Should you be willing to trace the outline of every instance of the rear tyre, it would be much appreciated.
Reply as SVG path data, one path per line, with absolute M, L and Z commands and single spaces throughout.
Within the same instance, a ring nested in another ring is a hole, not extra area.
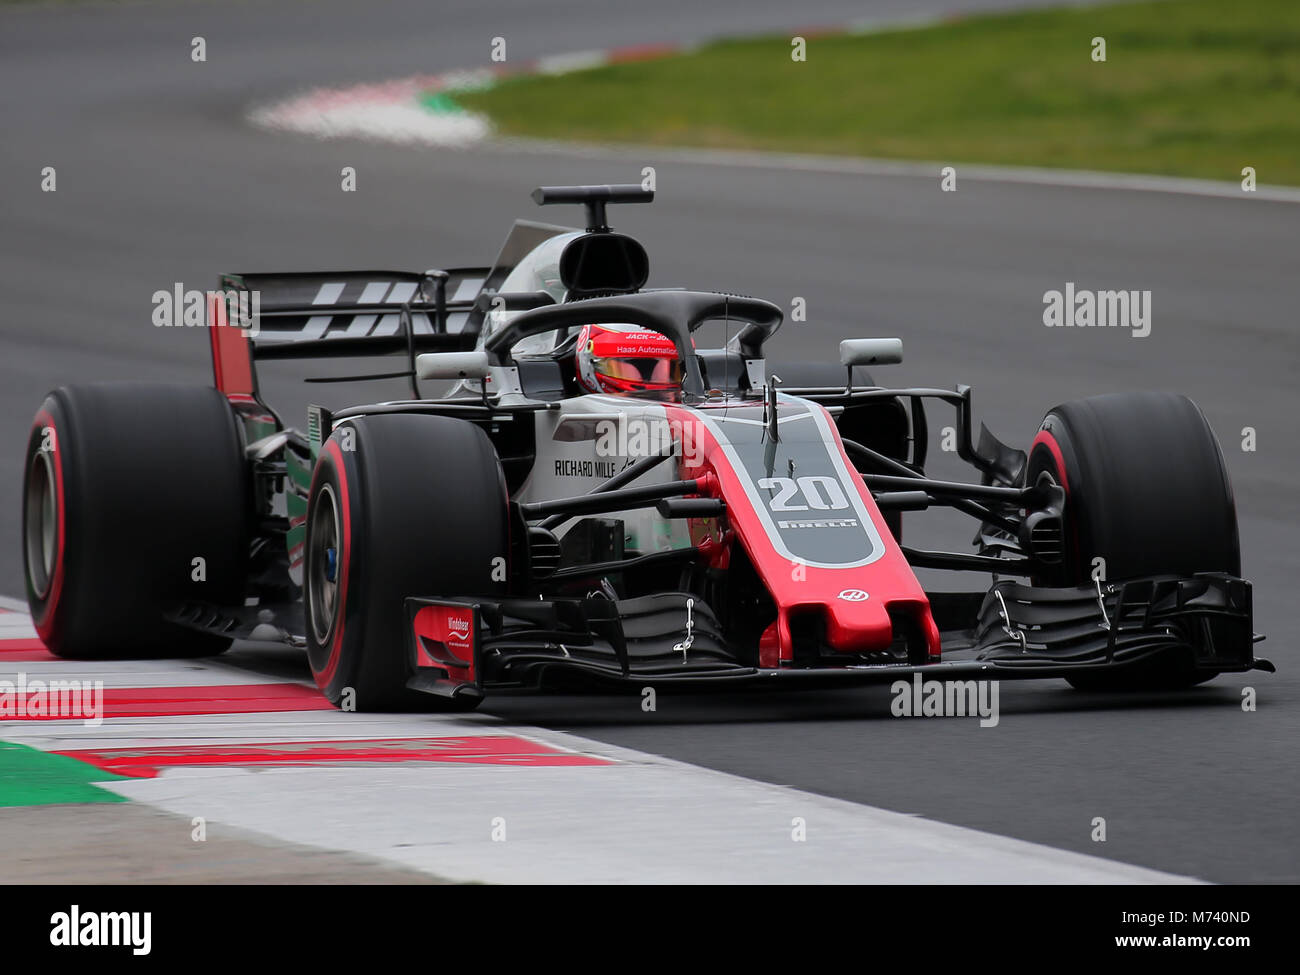
M 54 655 L 73 658 L 187 657 L 215 654 L 227 648 L 232 640 L 167 623 L 163 614 L 188 601 L 233 608 L 243 601 L 251 520 L 251 499 L 237 421 L 224 396 L 214 388 L 142 383 L 104 383 L 59 388 L 50 394 L 38 412 L 27 444 L 23 504 L 23 550 L 27 596 L 36 631 Z
M 1240 553 L 1235 508 L 1230 482 L 1219 444 L 1201 410 L 1185 396 L 1148 392 L 1098 396 L 1061 405 L 1048 413 L 1030 449 L 1024 483 L 1032 485 L 1043 471 L 1066 490 L 1063 563 L 1035 583 L 1052 586 L 1091 585 L 1095 566 L 1104 569 L 1103 581 L 1114 582 L 1157 574 L 1189 575 L 1200 571 L 1240 572 Z M 1188 655 L 1109 672 L 1070 678 L 1070 684 L 1082 690 L 1168 689 L 1190 686 L 1212 678 L 1216 673 L 1197 670 Z
M 505 594 L 509 554 L 509 518 L 505 483 L 495 449 L 483 431 L 468 422 L 444 417 L 397 414 L 369 416 L 343 422 L 323 446 L 314 473 L 308 508 L 304 576 L 306 631 L 309 661 L 318 686 L 335 706 L 366 711 L 446 709 L 442 699 L 408 690 L 405 683 L 412 674 L 404 602 L 408 596 L 488 596 Z

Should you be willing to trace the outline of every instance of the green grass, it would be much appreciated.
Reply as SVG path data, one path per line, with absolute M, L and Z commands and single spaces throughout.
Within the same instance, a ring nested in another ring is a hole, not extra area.
M 1260 183 L 1300 184 L 1300 2 L 1296 0 L 1168 0 L 1156 2 L 978 17 L 934 27 L 877 34 L 809 39 L 806 63 L 792 62 L 789 36 L 717 43 L 687 55 L 545 77 L 512 78 L 488 90 L 456 94 L 459 105 L 490 115 L 501 134 L 580 141 L 772 150 L 874 157 L 1112 170 L 1240 180 L 1242 167 L 1254 166 Z M 1091 61 L 1093 36 L 1106 38 L 1106 62 Z
M 0 742 L 0 807 L 42 805 L 48 804 L 126 801 L 122 796 L 97 787 L 91 783 L 119 779 L 123 777 L 68 757 L 49 753 L 12 743 Z

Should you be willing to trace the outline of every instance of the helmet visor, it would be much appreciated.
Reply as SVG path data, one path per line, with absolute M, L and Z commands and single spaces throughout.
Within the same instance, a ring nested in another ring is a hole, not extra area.
M 683 363 L 675 358 L 641 357 L 602 357 L 592 359 L 594 371 L 598 376 L 632 388 L 675 388 L 681 385 L 683 378 Z

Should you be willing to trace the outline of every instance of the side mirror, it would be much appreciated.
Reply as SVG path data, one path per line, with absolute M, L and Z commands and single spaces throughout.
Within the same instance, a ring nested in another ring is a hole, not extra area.
M 902 363 L 902 342 L 900 338 L 861 338 L 841 341 L 839 347 L 841 363 L 846 367 L 874 365 L 897 364 Z
M 416 373 L 419 379 L 442 380 L 471 379 L 485 379 L 490 373 L 488 357 L 484 349 L 462 352 L 427 353 L 416 356 Z

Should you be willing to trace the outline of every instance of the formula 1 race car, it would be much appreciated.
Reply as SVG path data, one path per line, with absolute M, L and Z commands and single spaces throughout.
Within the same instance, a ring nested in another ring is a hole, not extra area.
M 436 270 L 225 275 L 208 300 L 215 387 L 98 383 L 55 389 L 37 414 L 27 451 L 23 520 L 28 602 L 40 637 L 58 656 L 212 655 L 240 638 L 303 646 L 320 690 L 341 708 L 474 707 L 489 688 L 897 681 L 920 673 L 940 679 L 1062 677 L 1081 689 L 1175 689 L 1271 663 L 1253 657 L 1251 585 L 1242 579 L 1234 500 L 1220 448 L 1202 412 L 1188 398 L 1151 392 L 1101 396 L 1054 407 L 1026 451 L 974 430 L 970 388 L 881 388 L 864 370 L 901 361 L 899 338 L 846 339 L 837 365 L 769 364 L 764 345 L 782 323 L 782 311 L 768 300 L 723 293 L 645 288 L 650 264 L 640 243 L 608 228 L 606 206 L 653 199 L 641 186 L 540 187 L 536 203 L 584 205 L 586 231 L 517 221 L 493 266 Z M 337 410 L 311 407 L 304 432 L 287 426 L 259 394 L 255 363 L 262 360 L 403 355 L 400 370 L 348 378 L 410 380 L 411 398 Z M 903 514 L 943 506 L 970 515 L 978 529 L 970 552 L 927 551 L 903 544 Z M 978 473 L 978 484 L 927 477 L 927 405 L 955 409 L 958 455 Z M 968 592 L 926 592 L 915 568 L 989 574 L 993 582 Z M 720 348 L 696 348 L 693 335 L 703 323 L 723 323 L 727 339 Z

